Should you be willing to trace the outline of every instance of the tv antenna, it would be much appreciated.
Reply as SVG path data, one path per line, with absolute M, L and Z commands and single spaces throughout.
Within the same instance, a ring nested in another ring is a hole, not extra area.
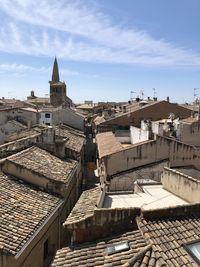
M 132 103 L 134 98 L 135 97 L 133 97 L 136 92 L 134 91 L 130 91 L 130 99 Z
M 197 90 L 199 90 L 199 88 L 194 88 L 194 95 L 193 93 L 194 98 L 194 102 L 198 99 L 198 95 Z
M 156 93 L 157 93 L 155 88 L 153 88 L 153 97 L 155 98 L 156 97 Z
M 140 92 L 141 98 L 143 101 L 144 97 L 143 87 L 141 91 Z

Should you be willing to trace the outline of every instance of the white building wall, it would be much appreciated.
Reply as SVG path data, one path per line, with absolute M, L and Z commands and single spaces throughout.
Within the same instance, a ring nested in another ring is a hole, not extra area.
M 135 144 L 145 141 L 149 140 L 149 131 L 143 130 L 139 128 L 132 126 L 130 127 L 131 143 L 131 144 Z
M 52 123 L 53 125 L 57 125 L 61 123 L 62 123 L 77 129 L 82 130 L 84 129 L 84 118 L 82 115 L 78 114 L 74 111 L 68 108 L 64 108 L 66 109 L 59 109 L 53 112 L 52 117 Z
M 158 122 L 152 122 L 152 132 L 155 134 L 159 135 L 163 135 L 163 124 L 161 124 Z
M 52 126 L 52 113 L 47 111 L 42 111 L 40 114 L 40 121 L 39 119 L 40 124 L 44 124 Z

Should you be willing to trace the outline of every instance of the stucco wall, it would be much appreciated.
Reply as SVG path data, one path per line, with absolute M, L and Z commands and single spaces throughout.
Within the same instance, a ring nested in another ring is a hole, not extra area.
M 200 121 L 198 121 L 192 124 L 183 124 L 185 123 L 180 124 L 180 141 L 181 141 L 188 144 L 200 146 Z
M 7 160 L 3 163 L 2 168 L 2 170 L 6 173 L 10 174 L 28 182 L 35 185 L 40 186 L 52 192 L 60 194 L 64 196 L 65 194 L 65 185 L 60 182 L 56 181 L 50 180 L 41 174 L 26 168 L 20 166 L 8 160 Z
M 164 167 L 168 166 L 168 161 L 163 161 L 163 162 L 142 167 L 137 169 L 133 171 L 127 172 L 126 173 L 111 177 L 109 181 L 109 191 L 126 191 L 133 190 L 134 186 L 134 182 L 138 179 L 149 179 L 154 180 L 160 182 L 160 177 Z
M 7 122 L 3 125 L 0 126 L 0 144 L 3 144 L 7 139 L 10 134 L 18 132 L 23 129 L 26 128 L 22 126 L 22 125 L 10 122 L 9 120 L 8 122 Z
M 200 201 L 200 193 L 199 195 L 200 189 L 200 181 L 196 179 L 194 179 L 190 176 L 184 174 L 178 171 L 167 168 L 165 168 L 163 173 L 161 177 L 161 181 L 163 185 L 164 188 L 169 191 L 178 196 L 191 203 L 199 203 Z
M 52 123 L 53 125 L 57 125 L 61 123 L 60 122 L 68 125 L 77 129 L 83 130 L 84 128 L 84 117 L 76 113 L 72 110 L 68 108 L 64 108 L 66 109 L 59 109 L 53 112 L 52 115 Z
M 2 125 L 6 123 L 7 121 L 12 120 L 17 120 L 24 123 L 28 125 L 28 122 L 31 122 L 32 125 L 36 125 L 38 122 L 38 121 L 39 116 L 37 112 L 29 111 L 24 109 L 16 108 L 12 108 L 14 109 L 10 109 L 0 110 L 0 125 Z
M 110 176 L 123 171 L 142 166 L 152 163 L 167 159 L 168 157 L 170 160 L 171 166 L 176 166 L 193 165 L 198 164 L 200 157 L 200 151 L 191 146 L 170 139 L 159 136 L 158 135 L 157 139 L 144 144 L 139 144 L 137 145 L 119 152 L 117 152 L 102 159 L 100 162 L 104 161 L 106 169 L 107 175 Z

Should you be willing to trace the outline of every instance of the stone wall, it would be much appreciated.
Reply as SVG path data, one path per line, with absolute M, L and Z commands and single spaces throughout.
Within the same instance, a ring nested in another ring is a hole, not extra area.
M 73 237 L 73 243 L 81 243 L 90 241 L 94 241 L 100 238 L 106 237 L 113 234 L 118 233 L 122 231 L 132 229 L 136 227 L 136 222 L 135 220 L 136 216 L 140 214 L 140 209 L 136 208 L 124 209 L 104 209 L 100 208 L 94 210 L 94 215 L 91 217 L 83 221 L 76 224 L 77 225 L 68 226 L 67 229 L 70 230 L 71 234 Z

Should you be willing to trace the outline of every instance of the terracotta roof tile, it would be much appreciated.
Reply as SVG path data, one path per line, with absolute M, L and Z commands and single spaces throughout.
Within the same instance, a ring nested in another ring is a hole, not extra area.
M 64 225 L 68 225 L 73 224 L 86 219 L 86 218 L 90 217 L 94 214 L 94 210 L 101 191 L 101 187 L 97 187 L 92 189 L 84 191 L 81 195 L 79 199 L 74 207 L 71 212 L 64 224 Z
M 12 156 L 7 159 L 8 162 L 12 162 L 22 167 L 22 168 L 26 168 L 34 172 L 36 172 L 42 175 L 48 179 L 59 181 L 64 183 L 68 183 L 69 176 L 72 171 L 73 171 L 77 164 L 77 161 L 73 160 L 63 161 L 47 152 L 47 151 L 41 149 L 37 147 L 31 147 L 16 154 Z
M 76 131 L 69 130 L 68 128 L 62 127 L 55 127 L 55 132 L 57 136 L 60 136 L 67 139 L 67 141 L 65 145 L 66 147 L 75 152 L 80 153 L 83 147 L 85 140 L 85 136 L 77 133 Z
M 67 247 L 57 251 L 57 253 L 53 262 L 52 267 L 63 267 L 86 266 L 96 267 L 99 266 L 113 266 L 111 267 L 120 266 L 146 266 L 144 267 L 152 266 L 152 267 L 156 266 L 156 260 L 154 256 L 154 252 L 151 250 L 151 246 L 145 241 L 141 234 L 139 230 L 133 230 L 133 231 L 118 235 L 93 243 L 87 243 L 75 246 L 76 247 Z M 129 241 L 130 249 L 126 251 L 122 251 L 111 255 L 107 255 L 106 250 L 108 245 L 120 243 L 125 241 Z
M 58 198 L 33 187 L 13 177 L 0 173 L 0 240 L 0 250 L 6 253 L 10 253 L 14 255 L 21 250 L 23 246 L 33 235 L 39 228 L 42 224 L 62 201 Z
M 188 216 L 170 217 L 159 219 L 145 219 L 143 218 L 139 220 L 138 225 L 142 232 L 144 236 L 148 236 L 150 241 L 153 245 L 153 249 L 155 252 L 156 258 L 167 262 L 169 266 L 183 266 L 188 264 L 188 266 L 196 266 L 196 263 L 183 247 L 183 245 L 189 242 L 199 239 L 200 233 L 200 215 L 186 215 Z
M 97 140 L 97 144 L 98 148 L 99 158 L 101 158 L 105 156 L 109 155 L 116 152 L 121 151 L 123 150 L 123 146 L 118 141 L 112 132 L 103 132 L 105 133 L 101 133 L 97 134 L 96 138 Z

